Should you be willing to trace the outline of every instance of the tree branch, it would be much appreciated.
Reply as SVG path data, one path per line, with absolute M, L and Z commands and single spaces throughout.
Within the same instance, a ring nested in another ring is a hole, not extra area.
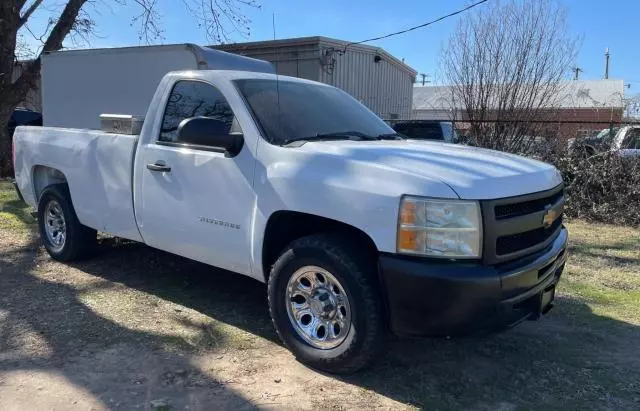
M 33 85 L 40 72 L 42 54 L 46 52 L 61 50 L 65 38 L 73 29 L 81 9 L 88 0 L 69 0 L 46 40 L 38 57 L 26 66 L 19 77 L 11 86 L 9 95 L 19 103 L 22 98 Z
M 567 35 L 564 9 L 554 0 L 539 0 L 535 2 L 509 2 L 475 14 L 460 23 L 443 55 L 443 70 L 452 88 L 452 105 L 460 108 L 469 122 L 479 145 L 509 151 L 527 150 L 533 141 L 532 136 L 546 136 L 551 132 L 549 125 L 537 126 L 532 121 L 539 120 L 553 120 L 564 97 L 564 77 L 575 56 L 577 42 Z
M 22 15 L 20 18 L 20 23 L 19 21 L 18 29 L 22 27 L 28 20 L 38 7 L 42 4 L 43 0 L 34 0 L 34 1 L 29 7 Z

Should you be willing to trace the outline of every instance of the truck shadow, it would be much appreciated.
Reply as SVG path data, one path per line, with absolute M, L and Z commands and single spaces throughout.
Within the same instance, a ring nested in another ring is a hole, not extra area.
M 60 408 L 149 409 L 153 400 L 167 409 L 255 409 L 255 401 L 242 395 L 222 381 L 192 364 L 189 357 L 174 349 L 167 349 L 167 345 L 173 343 L 174 348 L 186 345 L 181 341 L 170 341 L 163 335 L 132 329 L 98 314 L 81 298 L 79 290 L 62 279 L 70 271 L 58 265 L 54 278 L 44 279 L 35 274 L 40 269 L 38 237 L 32 234 L 28 244 L 19 247 L 3 245 L 0 251 L 0 394 L 2 406 L 17 407 L 27 404 L 34 409 Z M 142 287 L 155 282 L 152 271 L 143 271 L 144 267 L 134 261 L 127 274 L 139 271 L 140 275 L 131 276 L 133 286 Z M 120 271 L 118 266 L 107 251 L 105 257 L 96 259 L 96 264 L 104 264 L 103 276 L 108 279 L 107 273 Z M 191 298 L 205 300 L 193 290 Z M 211 337 L 224 340 L 223 334 Z M 127 248 L 123 247 L 123 255 L 127 255 Z
M 371 390 L 402 403 L 425 407 L 448 408 L 475 407 L 485 404 L 490 408 L 511 401 L 526 407 L 550 400 L 557 405 L 563 403 L 627 407 L 632 405 L 617 397 L 633 387 L 639 388 L 640 327 L 631 324 L 594 314 L 582 301 L 560 296 L 555 310 L 540 322 L 523 324 L 511 331 L 478 338 L 442 339 L 392 339 L 385 355 L 372 367 L 351 376 L 333 378 Z M 218 321 L 238 327 L 250 333 L 279 344 L 268 315 L 265 286 L 251 279 L 191 261 L 134 243 L 114 244 L 107 241 L 99 257 L 92 261 L 76 264 L 77 268 L 112 282 L 117 282 L 190 308 Z

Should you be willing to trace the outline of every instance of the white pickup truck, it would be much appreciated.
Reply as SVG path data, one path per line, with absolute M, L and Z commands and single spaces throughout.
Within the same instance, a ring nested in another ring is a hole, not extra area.
M 98 230 L 241 274 L 268 284 L 269 310 L 280 338 L 302 363 L 334 373 L 354 372 L 378 356 L 389 330 L 402 335 L 454 335 L 507 327 L 527 319 L 536 319 L 551 308 L 555 289 L 565 264 L 567 232 L 562 224 L 563 184 L 556 168 L 530 159 L 493 151 L 438 142 L 404 140 L 372 112 L 343 91 L 324 84 L 267 73 L 227 70 L 174 71 L 163 77 L 150 104 L 139 135 L 50 127 L 18 127 L 14 143 L 16 182 L 26 202 L 37 209 L 39 229 L 47 252 L 57 260 L 68 261 L 92 255 Z

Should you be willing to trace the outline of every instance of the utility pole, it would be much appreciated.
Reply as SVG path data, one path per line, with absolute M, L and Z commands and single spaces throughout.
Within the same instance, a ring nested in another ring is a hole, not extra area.
M 584 71 L 578 66 L 575 67 L 571 70 L 575 72 L 574 79 L 575 81 L 579 80 L 579 73 Z
M 608 79 L 609 77 L 609 63 L 610 55 L 609 50 L 607 47 L 605 50 L 605 70 L 604 79 Z
M 430 77 L 430 75 L 429 74 L 421 73 L 420 72 L 420 76 L 422 77 L 422 86 L 425 86 L 426 83 L 431 83 L 431 81 L 425 79 L 428 77 Z

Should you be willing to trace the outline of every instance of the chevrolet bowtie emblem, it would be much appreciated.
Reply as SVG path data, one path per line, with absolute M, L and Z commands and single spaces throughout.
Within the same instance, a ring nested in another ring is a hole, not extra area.
M 547 228 L 551 226 L 558 216 L 560 214 L 553 209 L 549 208 L 549 210 L 548 208 L 543 216 L 543 218 L 542 222 L 544 227 Z

